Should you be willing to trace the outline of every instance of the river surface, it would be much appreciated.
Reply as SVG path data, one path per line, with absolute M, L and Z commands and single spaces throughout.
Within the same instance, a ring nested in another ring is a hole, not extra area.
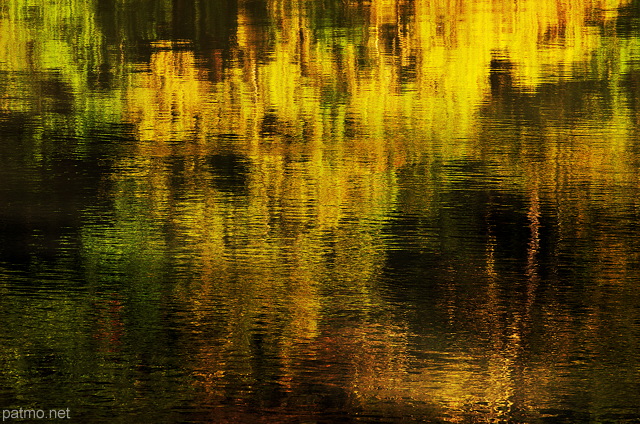
M 71 423 L 640 423 L 640 0 L 621 0 L 3 0 L 0 7 L 0 409 L 68 409 Z

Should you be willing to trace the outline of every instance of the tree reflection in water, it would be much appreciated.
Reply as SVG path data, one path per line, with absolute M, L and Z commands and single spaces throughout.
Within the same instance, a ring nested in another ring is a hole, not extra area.
M 351 421 L 517 422 L 638 419 L 635 269 L 637 262 L 637 19 L 637 1 L 367 1 L 80 1 L 8 0 L 0 9 L 0 155 L 7 160 L 0 172 L 0 274 L 3 314 L 1 398 L 10 407 L 51 404 L 72 407 L 84 421 L 117 420 L 248 422 Z

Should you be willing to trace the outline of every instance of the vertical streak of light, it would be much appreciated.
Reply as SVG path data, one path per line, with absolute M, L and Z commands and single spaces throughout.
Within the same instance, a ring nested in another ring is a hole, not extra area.
M 526 315 L 528 316 L 534 300 L 535 292 L 539 283 L 539 267 L 538 258 L 540 247 L 540 208 L 539 187 L 538 179 L 536 174 L 533 187 L 530 194 L 530 207 L 527 215 L 529 220 L 530 238 L 527 250 L 527 263 L 526 267 L 527 287 Z

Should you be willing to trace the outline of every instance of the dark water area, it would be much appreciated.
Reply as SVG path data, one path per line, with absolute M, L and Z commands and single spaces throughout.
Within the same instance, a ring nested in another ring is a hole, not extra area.
M 429 0 L 313 1 L 7 0 L 0 5 L 0 405 L 4 421 L 110 423 L 640 423 L 640 147 L 640 3 L 636 1 L 547 0 L 446 2 Z M 68 415 L 55 419 L 50 410 L 68 410 Z

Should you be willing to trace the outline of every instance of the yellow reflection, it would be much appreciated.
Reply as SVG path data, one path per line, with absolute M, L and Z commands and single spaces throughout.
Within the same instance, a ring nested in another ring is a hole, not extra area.
M 209 85 L 203 79 L 203 72 L 196 67 L 194 53 L 188 50 L 177 50 L 175 44 L 168 42 L 158 42 L 153 45 L 157 50 L 152 54 L 148 72 L 143 73 L 127 93 L 132 101 L 128 102 L 127 118 L 136 124 L 140 141 L 152 141 L 152 151 L 140 153 L 155 155 L 165 155 L 170 152 L 163 152 L 162 142 L 179 141 L 199 136 L 197 129 L 201 112 L 206 104 Z
M 98 72 L 107 60 L 104 35 L 97 21 L 93 3 L 80 0 L 64 0 L 54 4 L 46 0 L 7 0 L 2 3 L 0 15 L 0 70 L 3 74 L 3 86 L 0 92 L 0 111 L 36 114 L 45 126 L 59 124 L 54 117 L 56 113 L 73 111 L 78 114 L 73 117 L 77 122 L 73 129 L 81 134 L 86 129 L 86 120 L 102 119 L 111 122 L 121 119 L 120 87 L 115 86 L 109 91 L 92 92 L 91 82 L 97 79 Z M 121 73 L 121 66 L 113 66 L 109 70 L 114 77 Z
M 464 422 L 473 414 L 495 420 L 506 419 L 514 403 L 545 405 L 544 390 L 552 366 L 543 364 L 522 373 L 522 340 L 529 330 L 529 310 L 538 282 L 541 195 L 556 196 L 562 184 L 621 177 L 619 172 L 601 173 L 603 169 L 628 166 L 620 161 L 627 141 L 621 128 L 631 127 L 623 113 L 615 112 L 597 136 L 587 133 L 595 114 L 577 120 L 572 134 L 549 127 L 521 129 L 523 149 L 514 155 L 511 144 L 495 142 L 504 135 L 481 119 L 482 112 L 498 119 L 511 95 L 536 107 L 535 93 L 544 84 L 557 84 L 586 72 L 585 65 L 597 55 L 603 41 L 597 26 L 611 20 L 624 1 L 451 1 L 419 0 L 411 3 L 381 0 L 360 9 L 347 1 L 347 12 L 364 11 L 365 21 L 352 36 L 309 30 L 315 26 L 303 2 L 266 2 L 271 25 L 266 27 L 240 4 L 232 59 L 219 83 L 208 80 L 193 51 L 187 48 L 173 49 L 171 41 L 156 42 L 148 69 L 132 78 L 127 87 L 126 119 L 135 125 L 139 140 L 136 163 L 126 163 L 117 179 L 123 184 L 130 178 L 147 181 L 136 196 L 149 196 L 148 190 L 158 193 L 156 213 L 175 224 L 182 240 L 191 243 L 204 270 L 200 290 L 184 292 L 184 301 L 192 306 L 194 324 L 210 319 L 197 314 L 216 292 L 231 300 L 240 293 L 243 304 L 232 304 L 225 338 L 215 350 L 205 345 L 195 354 L 211 397 L 222 396 L 220 380 L 233 368 L 224 352 L 242 352 L 251 356 L 250 321 L 260 315 L 270 327 L 282 322 L 280 337 L 273 346 L 282 362 L 282 387 L 294 392 L 304 359 L 337 357 L 347 361 L 351 392 L 356 402 L 373 407 L 386 398 L 399 404 L 416 402 L 446 409 L 452 422 Z M 331 314 L 322 309 L 332 299 L 322 290 L 333 267 L 321 253 L 331 249 L 321 236 L 329 231 L 343 251 L 359 250 L 334 278 L 356 293 L 361 310 L 384 305 L 376 295 L 375 276 L 382 260 L 375 238 L 379 220 L 395 207 L 397 186 L 394 172 L 409 162 L 429 160 L 436 155 L 445 160 L 476 156 L 499 164 L 497 171 L 512 179 L 527 194 L 530 237 L 526 269 L 528 279 L 527 304 L 506 317 L 499 315 L 498 274 L 494 260 L 495 236 L 490 235 L 487 250 L 488 297 L 474 314 L 491 346 L 470 343 L 472 353 L 438 352 L 435 360 L 414 361 L 408 350 L 408 332 L 402 327 L 385 320 L 337 330 L 320 329 Z M 244 157 L 249 164 L 244 203 L 228 202 L 224 193 L 208 184 L 212 178 L 206 158 L 221 151 Z M 184 161 L 186 185 L 193 196 L 172 200 L 169 169 L 161 159 L 170 157 Z M 537 153 L 523 140 L 539 129 L 548 148 L 534 164 L 528 160 Z M 241 289 L 225 282 L 244 265 Z M 348 220 L 356 223 L 351 232 L 340 230 Z M 580 143 L 567 148 L 574 136 L 580 136 Z M 597 98 L 586 99 L 597 112 Z
M 469 343 L 471 353 L 437 351 L 437 360 L 412 361 L 406 326 L 389 317 L 369 318 L 371 311 L 391 307 L 380 299 L 377 277 L 385 261 L 379 236 L 384 220 L 398 204 L 397 171 L 407 164 L 472 157 L 497 164 L 498 177 L 508 180 L 529 199 L 528 299 L 531 303 L 538 279 L 541 198 L 545 195 L 558 203 L 560 227 L 574 221 L 580 232 L 593 223 L 586 214 L 590 194 L 579 188 L 590 183 L 605 196 L 604 187 L 622 182 L 636 170 L 625 158 L 631 130 L 638 124 L 625 114 L 624 99 L 614 86 L 610 115 L 597 94 L 584 94 L 582 115 L 574 120 L 569 101 L 550 111 L 540 110 L 548 102 L 572 97 L 566 82 L 587 73 L 593 63 L 602 77 L 615 74 L 601 59 L 604 41 L 598 26 L 609 24 L 625 1 L 606 0 L 443 1 L 439 0 L 340 2 L 345 16 L 354 18 L 353 29 L 332 31 L 317 24 L 307 1 L 267 1 L 268 27 L 240 1 L 233 45 L 228 47 L 229 63 L 215 56 L 223 77 L 213 82 L 198 55 L 189 43 L 155 39 L 149 62 L 117 82 L 109 92 L 99 93 L 88 86 L 89 72 L 104 60 L 104 42 L 90 2 L 68 0 L 52 7 L 47 1 L 5 1 L 0 18 L 0 69 L 15 78 L 0 96 L 0 111 L 43 113 L 40 85 L 27 83 L 32 76 L 56 70 L 72 92 L 74 109 L 103 118 L 107 110 L 133 125 L 135 138 L 131 151 L 114 166 L 113 196 L 120 244 L 164 251 L 169 248 L 163 237 L 141 237 L 170 227 L 178 259 L 200 271 L 198 287 L 176 287 L 177 296 L 186 306 L 189 325 L 200 326 L 212 320 L 206 306 L 224 299 L 226 310 L 218 346 L 202 345 L 192 352 L 211 397 L 224 396 L 221 380 L 232 371 L 254 379 L 248 360 L 240 371 L 230 361 L 231 351 L 251 357 L 251 324 L 260 316 L 266 326 L 279 331 L 269 353 L 281 360 L 283 388 L 294 390 L 303 361 L 316 357 L 344 364 L 352 397 L 365 406 L 387 399 L 444 406 L 459 423 L 476 408 L 488 408 L 495 419 L 501 418 L 525 383 L 532 402 L 545 403 L 535 383 L 547 381 L 552 365 L 542 363 L 524 376 L 520 356 L 529 323 L 526 307 L 501 317 L 496 286 L 500 275 L 495 263 L 495 236 L 490 234 L 487 246 L 488 295 L 473 308 L 490 347 Z M 600 281 L 613 286 L 634 247 L 602 236 L 594 253 L 616 267 L 601 269 Z M 525 105 L 535 112 L 539 127 L 496 126 L 496 122 L 513 118 Z M 330 322 L 333 312 L 349 307 L 366 316 L 357 324 Z M 75 37 L 60 37 L 68 22 L 77 22 Z M 229 170 L 212 164 L 213 155 L 235 165 Z M 547 312 L 560 321 L 571 313 L 566 309 Z M 565 342 L 563 328 L 558 329 L 554 348 Z M 229 189 L 223 180 L 235 177 L 242 181 Z M 592 328 L 603 326 L 597 315 L 591 314 Z M 12 93 L 25 87 L 34 92 L 20 97 Z M 558 90 L 539 100 L 549 84 Z M 563 355 L 559 346 L 548 359 Z M 621 53 L 630 49 L 619 39 Z M 418 213 L 428 215 L 432 203 Z M 535 135 L 544 152 L 536 151 Z M 448 300 L 456 306 L 455 292 Z M 614 209 L 616 198 L 606 201 Z

